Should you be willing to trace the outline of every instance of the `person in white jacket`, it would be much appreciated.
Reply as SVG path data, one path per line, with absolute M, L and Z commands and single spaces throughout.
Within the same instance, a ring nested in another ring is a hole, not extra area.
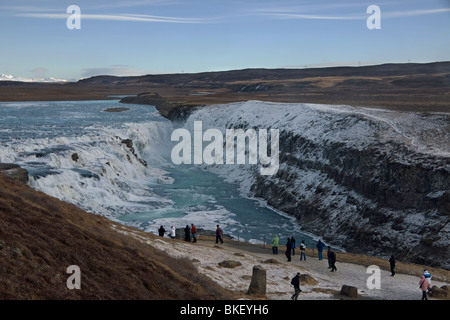
M 175 228 L 174 226 L 171 226 L 170 236 L 173 240 L 174 239 L 176 235 Z
M 425 278 L 428 282 L 431 287 L 431 274 L 426 270 L 424 270 L 424 274 L 423 274 Z

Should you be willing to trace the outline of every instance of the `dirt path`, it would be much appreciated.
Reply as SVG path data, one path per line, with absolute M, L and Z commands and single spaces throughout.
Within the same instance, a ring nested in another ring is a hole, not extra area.
M 254 297 L 246 295 L 251 279 L 253 266 L 260 265 L 267 271 L 267 289 L 266 298 L 273 300 L 289 300 L 293 292 L 293 288 L 290 284 L 290 279 L 298 272 L 309 275 L 317 282 L 313 284 L 301 284 L 302 293 L 298 296 L 300 300 L 329 300 L 344 299 L 338 293 L 343 285 L 349 285 L 357 288 L 361 299 L 398 300 L 420 300 L 421 292 L 418 285 L 420 274 L 412 275 L 398 273 L 392 277 L 389 271 L 381 269 L 380 274 L 380 289 L 368 289 L 367 280 L 372 275 L 365 266 L 357 264 L 340 262 L 338 255 L 337 272 L 330 272 L 325 251 L 323 260 L 319 260 L 316 256 L 307 255 L 307 260 L 299 261 L 299 254 L 292 256 L 292 262 L 287 262 L 284 251 L 280 250 L 278 255 L 274 255 L 269 247 L 227 241 L 223 244 L 216 244 L 212 238 L 204 238 L 200 237 L 197 243 L 188 243 L 181 240 L 164 238 L 153 236 L 143 238 L 141 234 L 137 234 L 126 231 L 120 231 L 136 237 L 149 244 L 168 253 L 173 256 L 189 258 L 195 264 L 200 272 L 206 275 L 222 286 L 236 292 L 238 298 L 247 299 L 253 299 Z M 238 261 L 241 265 L 234 268 L 219 267 L 218 263 L 225 260 Z M 449 284 L 448 282 L 432 280 L 432 285 L 440 286 Z

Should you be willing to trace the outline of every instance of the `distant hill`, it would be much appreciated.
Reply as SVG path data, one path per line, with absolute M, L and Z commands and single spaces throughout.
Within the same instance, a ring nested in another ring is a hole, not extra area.
M 137 95 L 145 92 L 159 95 L 174 106 L 187 105 L 207 105 L 240 101 L 257 100 L 279 102 L 337 104 L 346 104 L 356 106 L 384 108 L 407 111 L 440 112 L 450 112 L 450 62 L 425 63 L 387 64 L 369 66 L 290 69 L 249 69 L 213 72 L 166 74 L 121 77 L 105 75 L 97 76 L 70 83 L 13 83 L 9 81 L 0 81 L 0 101 L 67 100 L 111 99 L 118 95 Z

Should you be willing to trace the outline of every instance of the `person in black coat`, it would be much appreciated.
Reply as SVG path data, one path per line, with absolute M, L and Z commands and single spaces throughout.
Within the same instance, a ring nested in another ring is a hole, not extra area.
M 164 237 L 165 230 L 163 226 L 161 225 L 159 229 L 158 228 L 158 232 L 159 236 Z
M 394 276 L 395 274 L 395 270 L 394 272 L 396 262 L 394 257 L 392 254 L 389 260 L 391 272 L 391 276 Z
M 331 267 L 331 272 L 337 271 L 337 269 L 335 265 L 336 261 L 336 253 L 332 250 L 330 248 L 329 253 L 329 263 Z
M 302 290 L 300 288 L 300 274 L 299 271 L 293 279 L 292 277 L 291 283 L 294 287 L 294 293 L 291 297 L 292 300 L 297 300 L 299 294 Z
M 189 225 L 186 225 L 185 232 L 185 241 L 190 242 L 190 229 Z
M 287 237 L 286 250 L 286 256 L 288 260 L 286 261 L 291 261 L 291 254 L 292 244 L 289 237 L 288 239 Z

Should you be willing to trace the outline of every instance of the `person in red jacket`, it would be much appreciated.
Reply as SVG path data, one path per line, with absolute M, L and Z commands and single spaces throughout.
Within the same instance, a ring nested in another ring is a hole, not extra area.
M 191 227 L 191 231 L 193 238 L 193 239 L 194 244 L 197 240 L 197 228 L 192 222 Z

